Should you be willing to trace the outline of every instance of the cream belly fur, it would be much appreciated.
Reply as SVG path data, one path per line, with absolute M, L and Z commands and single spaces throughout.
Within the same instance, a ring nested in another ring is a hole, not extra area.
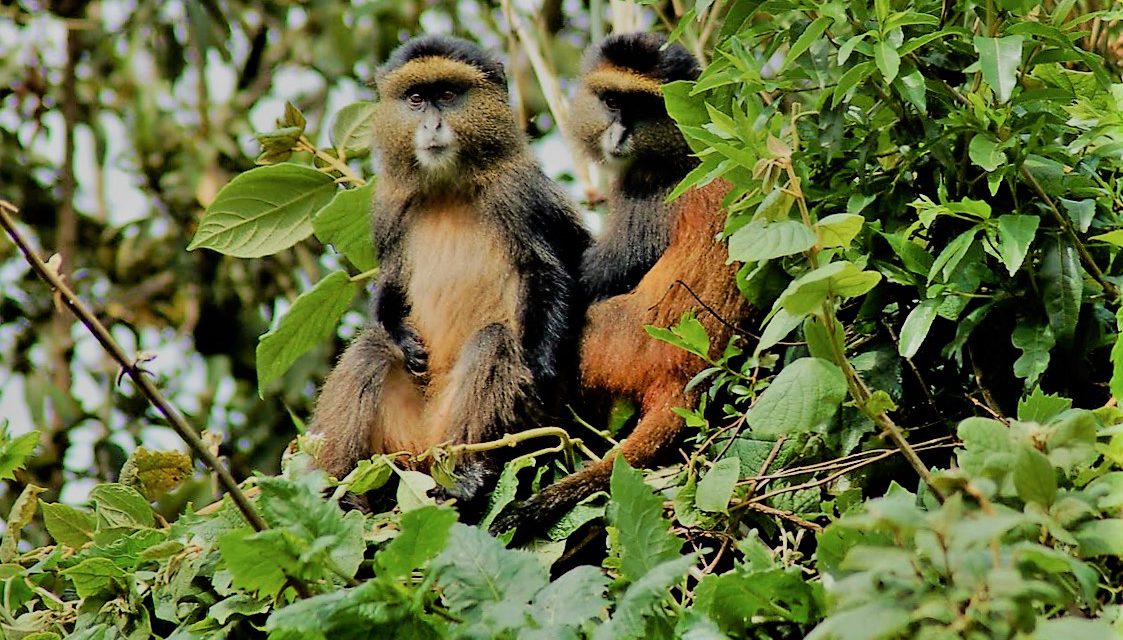
M 416 396 L 421 406 L 396 414 L 396 422 L 380 448 L 385 451 L 406 450 L 417 452 L 441 442 L 450 431 L 448 422 L 454 418 L 450 413 L 459 379 L 472 373 L 457 366 L 465 348 L 479 330 L 493 323 L 500 323 L 515 331 L 521 281 L 500 239 L 469 208 L 452 206 L 428 212 L 414 224 L 404 241 L 406 292 L 411 309 L 407 321 L 420 335 L 427 349 L 430 381 L 424 392 Z

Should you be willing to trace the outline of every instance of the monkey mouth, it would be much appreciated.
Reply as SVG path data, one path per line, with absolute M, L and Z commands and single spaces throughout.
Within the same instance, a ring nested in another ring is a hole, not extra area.
M 453 161 L 456 155 L 452 145 L 442 144 L 430 144 L 418 148 L 415 152 L 418 163 L 421 167 L 428 169 L 440 169 L 447 168 Z

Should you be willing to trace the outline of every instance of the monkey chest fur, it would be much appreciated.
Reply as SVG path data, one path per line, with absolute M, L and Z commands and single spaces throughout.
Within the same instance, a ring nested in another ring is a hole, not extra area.
M 489 324 L 501 323 L 515 331 L 521 285 L 521 280 L 513 265 L 508 249 L 496 231 L 482 221 L 478 213 L 463 207 L 448 207 L 429 211 L 414 224 L 405 238 L 406 289 L 411 309 L 408 320 L 421 336 L 428 351 L 430 372 L 436 378 L 449 371 L 475 333 Z

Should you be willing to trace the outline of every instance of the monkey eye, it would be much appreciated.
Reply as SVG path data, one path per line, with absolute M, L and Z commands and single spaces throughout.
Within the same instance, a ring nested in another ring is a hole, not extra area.
M 408 105 L 412 108 L 416 109 L 422 106 L 424 102 L 424 98 L 419 92 L 415 92 L 408 95 L 406 99 Z
M 443 90 L 438 97 L 439 101 L 446 104 L 450 103 L 455 100 L 457 96 L 456 92 L 449 90 Z
M 616 96 L 612 95 L 607 95 L 602 98 L 605 107 L 611 111 L 619 111 L 620 107 L 620 101 Z

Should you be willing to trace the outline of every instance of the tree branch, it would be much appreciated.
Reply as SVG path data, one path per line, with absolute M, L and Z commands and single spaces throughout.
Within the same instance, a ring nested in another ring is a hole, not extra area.
M 48 283 L 57 293 L 62 301 L 89 330 L 108 353 L 122 368 L 149 402 L 161 413 L 176 432 L 205 464 L 217 474 L 219 482 L 230 496 L 249 525 L 256 531 L 262 531 L 268 528 L 240 489 L 230 473 L 207 447 L 193 427 L 184 418 L 163 396 L 137 365 L 114 339 L 108 330 L 80 300 L 64 281 L 58 271 L 44 262 L 33 250 L 28 241 L 16 227 L 11 214 L 18 214 L 18 208 L 4 200 L 0 200 L 0 225 L 24 255 L 26 260 L 41 279 Z

